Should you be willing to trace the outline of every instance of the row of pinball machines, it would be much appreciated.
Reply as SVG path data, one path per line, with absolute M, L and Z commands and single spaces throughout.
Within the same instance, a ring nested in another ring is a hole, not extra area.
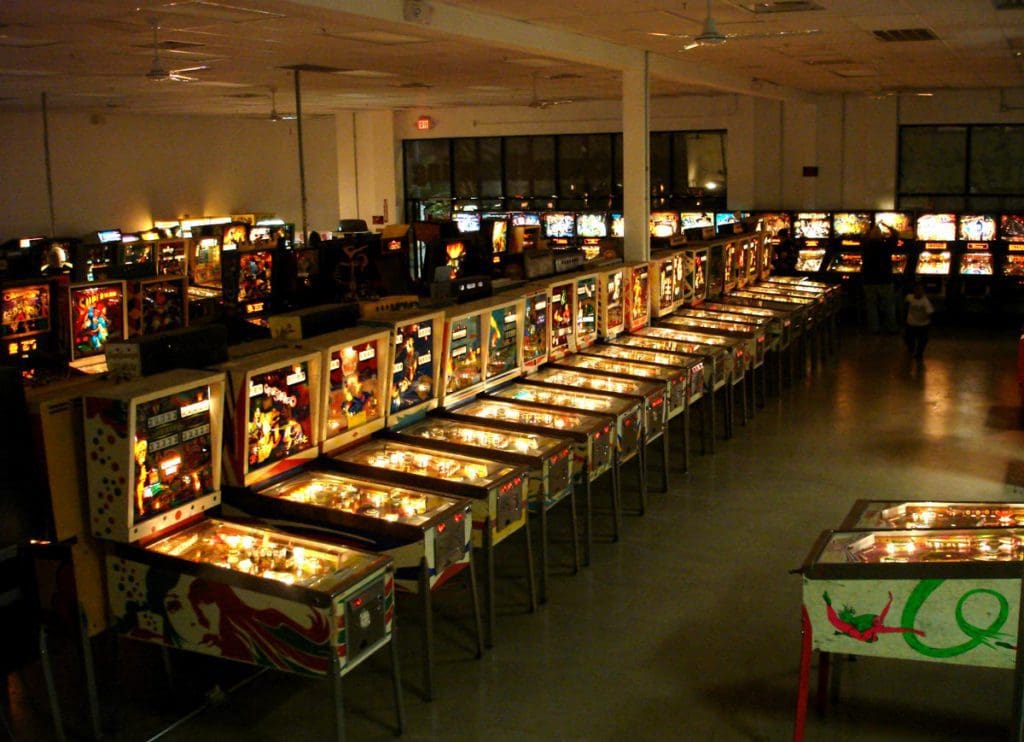
M 673 448 L 688 467 L 690 407 L 699 406 L 704 449 L 714 451 L 716 404 L 722 405 L 725 436 L 731 433 L 736 390 L 756 404 L 756 374 L 764 378 L 765 359 L 796 346 L 826 314 L 832 289 L 810 281 L 748 280 L 727 294 L 709 289 L 737 251 L 759 267 L 759 244 L 739 235 L 679 249 L 679 268 L 663 271 L 664 258 L 547 278 L 475 302 L 378 314 L 353 327 L 320 334 L 315 326 L 295 322 L 286 336 L 225 348 L 226 361 L 202 364 L 181 353 L 169 369 L 119 383 L 99 374 L 28 389 L 53 515 L 45 540 L 68 545 L 88 635 L 108 630 L 150 643 L 333 680 L 338 734 L 344 729 L 340 678 L 378 650 L 390 646 L 399 728 L 403 714 L 394 641 L 396 591 L 412 594 L 422 610 L 423 695 L 434 694 L 432 593 L 464 574 L 475 619 L 477 657 L 496 640 L 495 590 L 508 589 L 533 611 L 549 592 L 549 563 L 562 557 L 574 572 L 590 561 L 595 540 L 618 539 L 623 524 L 623 467 L 636 466 L 636 513 L 646 508 L 649 450 L 660 456 L 661 487 L 668 490 Z M 498 585 L 494 550 L 514 547 L 523 551 L 524 571 Z M 548 537 L 549 511 L 557 507 L 572 525 L 568 551 Z M 531 522 L 539 522 L 540 564 L 535 569 Z M 481 609 L 473 550 L 483 559 Z M 677 293 L 679 301 L 655 307 L 658 292 Z M 606 490 L 611 508 L 598 511 L 593 500 Z M 682 421 L 682 437 L 669 437 L 673 419 Z M 222 620 L 212 625 L 204 617 L 216 612 Z M 125 343 L 107 343 L 108 354 Z
M 982 301 L 991 305 L 1013 306 L 1021 304 L 1024 281 L 1024 215 L 1005 213 L 920 213 L 885 211 L 865 212 L 801 212 L 771 215 L 772 231 L 776 236 L 781 229 L 788 229 L 798 246 L 796 273 L 839 281 L 856 281 L 860 275 L 865 240 L 873 227 L 878 227 L 890 252 L 894 281 L 905 284 L 920 282 L 931 297 L 970 307 Z
M 1021 642 L 1022 579 L 1024 504 L 1016 502 L 858 500 L 836 529 L 821 532 L 799 569 L 794 570 L 802 579 L 801 621 L 802 635 L 794 740 L 804 740 L 813 652 L 819 653 L 816 705 L 820 716 L 839 699 L 839 676 L 844 658 L 859 656 L 1008 669 L 1014 673 L 1014 691 L 1009 701 L 1013 722 L 1011 738 L 1019 740 L 1024 703 L 1019 690 L 1024 682 L 1024 646 Z
M 178 223 L 158 222 L 159 227 L 139 235 L 122 235 L 120 230 L 102 230 L 90 240 L 56 240 L 25 238 L 0 261 L 0 293 L 2 362 L 23 366 L 26 376 L 44 379 L 69 369 L 71 373 L 103 373 L 107 344 L 125 339 L 151 336 L 197 324 L 226 324 L 234 335 L 246 338 L 269 337 L 269 317 L 273 314 L 356 296 L 348 290 L 351 279 L 342 268 L 359 256 L 349 255 L 347 241 L 327 241 L 306 246 L 293 244 L 290 226 L 276 220 L 247 222 L 223 218 Z

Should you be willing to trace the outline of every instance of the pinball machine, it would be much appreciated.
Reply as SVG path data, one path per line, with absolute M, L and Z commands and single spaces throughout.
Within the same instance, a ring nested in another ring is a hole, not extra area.
M 764 365 L 768 347 L 768 333 L 755 324 L 711 318 L 705 315 L 693 315 L 685 311 L 672 315 L 662 320 L 663 327 L 676 328 L 705 335 L 717 335 L 732 340 L 741 341 L 750 372 L 751 388 L 751 402 L 756 404 L 756 391 L 760 383 L 762 394 L 762 406 L 766 400 L 767 386 Z
M 550 308 L 547 284 L 528 284 L 522 292 L 523 310 L 522 370 L 524 374 L 528 374 L 548 361 L 549 353 L 549 336 Z
M 443 363 L 440 384 L 440 405 L 451 406 L 483 390 L 490 321 L 489 305 L 474 302 L 448 307 L 445 311 L 442 352 Z
M 362 321 L 366 326 L 386 328 L 390 335 L 388 402 L 386 420 L 387 426 L 393 428 L 422 415 L 437 406 L 440 392 L 440 377 L 442 365 L 442 347 L 444 331 L 444 314 L 441 310 L 428 311 L 412 309 L 382 314 Z
M 659 250 L 656 254 L 652 254 L 650 262 L 650 312 L 652 317 L 662 317 L 674 311 L 677 306 L 675 287 L 676 268 L 675 263 L 676 252 L 669 250 Z
M 960 309 L 969 311 L 986 310 L 991 307 L 994 295 L 995 273 L 995 262 L 994 245 L 997 235 L 998 221 L 996 216 L 991 214 L 959 214 L 957 225 L 957 245 L 955 269 L 957 302 Z
M 952 266 L 952 244 L 956 238 L 956 215 L 952 213 L 921 214 L 916 221 L 916 233 L 918 250 L 914 270 L 915 280 L 923 285 L 926 293 L 934 302 L 940 303 L 946 298 Z
M 575 276 L 565 276 L 551 281 L 548 286 L 548 360 L 556 360 L 573 352 L 575 345 L 574 335 L 577 325 L 577 289 Z
M 522 529 L 524 533 L 530 612 L 537 607 L 527 502 L 527 466 L 435 448 L 418 442 L 412 443 L 392 437 L 369 440 L 341 450 L 322 460 L 324 466 L 334 471 L 408 487 L 471 499 L 473 546 L 481 549 L 485 559 L 485 596 L 488 646 L 492 646 L 495 635 L 495 591 L 494 548 Z
M 186 327 L 188 323 L 188 303 L 187 280 L 184 275 L 163 275 L 150 278 L 130 279 L 126 281 L 128 337 L 145 336 Z
M 758 221 L 758 230 L 764 234 L 765 238 L 761 244 L 761 257 L 759 262 L 760 278 L 763 280 L 771 274 L 772 264 L 772 259 L 778 246 L 783 238 L 782 230 L 786 230 L 786 234 L 792 238 L 792 215 L 788 212 L 759 212 L 754 215 Z
M 502 399 L 481 397 L 467 402 L 457 408 L 441 413 L 456 420 L 523 434 L 552 435 L 571 439 L 573 446 L 570 469 L 574 484 L 582 484 L 584 493 L 584 563 L 590 565 L 592 539 L 592 484 L 605 475 L 613 474 L 617 463 L 615 452 L 615 419 L 609 415 L 573 411 L 556 407 L 548 407 Z
M 598 291 L 598 274 L 585 274 L 574 276 L 575 292 L 575 328 L 572 336 L 571 351 L 576 352 L 591 346 L 597 341 L 599 332 L 598 321 L 598 313 L 600 301 Z
M 115 385 L 110 383 L 90 389 L 84 400 L 85 439 L 101 441 L 86 459 L 90 519 L 93 535 L 107 542 L 106 569 L 111 620 L 116 632 L 133 639 L 308 676 L 333 678 L 339 736 L 343 736 L 340 679 L 392 639 L 394 578 L 390 558 L 209 514 L 220 502 L 221 422 L 226 404 L 224 373 L 177 370 Z M 403 726 L 396 664 L 392 664 L 399 723 Z M 220 621 L 209 622 L 209 615 L 219 615 Z
M 874 213 L 874 224 L 880 228 L 884 234 L 888 234 L 891 253 L 891 263 L 893 276 L 898 283 L 905 282 L 908 275 L 911 261 L 915 224 L 913 214 L 909 212 L 879 211 Z
M 640 331 L 638 336 L 691 344 L 691 348 L 681 351 L 715 357 L 717 365 L 724 365 L 729 368 L 729 397 L 734 397 L 736 388 L 740 388 L 742 421 L 744 425 L 751 414 L 748 403 L 746 380 L 752 371 L 754 358 L 746 352 L 747 341 L 662 324 Z M 732 421 L 732 399 L 729 399 L 730 408 L 727 415 L 727 434 L 731 435 L 733 430 Z M 724 350 L 728 356 L 722 361 L 720 354 Z
M 1000 265 L 999 288 L 1000 299 L 999 303 L 1002 310 L 1015 313 L 1020 311 L 1024 302 L 1024 214 L 1003 214 L 1000 218 L 999 236 L 1004 254 Z
M 642 404 L 641 429 L 640 466 L 644 468 L 642 483 L 646 484 L 647 449 L 660 440 L 662 459 L 662 492 L 668 492 L 669 438 L 667 420 L 668 401 L 665 384 L 633 378 L 612 377 L 600 372 L 594 372 L 568 366 L 558 368 L 549 366 L 530 378 L 530 382 L 545 384 L 568 391 L 580 389 L 597 393 L 628 397 L 638 401 Z M 647 503 L 641 497 L 640 510 L 642 515 Z M 645 486 L 640 492 L 644 495 Z
M 679 283 L 682 293 L 682 299 L 678 306 L 698 306 L 708 299 L 708 287 L 707 274 L 709 258 L 709 249 L 705 247 L 691 247 L 683 249 L 682 254 L 683 268 Z
M 802 738 L 805 723 L 812 652 L 819 651 L 819 689 L 828 689 L 830 658 L 852 655 L 1010 669 L 1014 671 L 1014 688 L 1024 683 L 1024 650 L 1017 639 L 1021 631 L 1021 564 L 1024 560 L 1024 533 L 1019 528 L 998 526 L 964 527 L 978 523 L 979 517 L 965 512 L 988 506 L 1003 510 L 1014 527 L 1016 506 L 1006 504 L 952 503 L 890 503 L 882 505 L 893 517 L 856 518 L 866 530 L 826 531 L 820 535 L 798 571 L 802 579 L 801 627 L 802 635 L 795 737 Z M 964 522 L 954 528 L 922 528 L 913 516 L 924 517 L 930 512 L 934 523 Z M 1021 697 L 1015 692 L 1012 701 L 1014 719 L 1024 718 Z M 826 695 L 819 693 L 819 711 L 825 711 Z M 854 610 L 871 618 L 869 622 L 860 621 Z
M 605 340 L 615 337 L 625 331 L 626 323 L 626 285 L 627 267 L 620 265 L 616 267 L 603 270 L 597 273 L 597 332 L 598 338 Z
M 690 410 L 697 404 L 705 400 L 701 405 L 702 419 L 702 450 L 714 450 L 714 395 L 708 393 L 713 386 L 712 363 L 697 355 L 667 352 L 638 345 L 622 345 L 611 343 L 593 348 L 577 357 L 566 359 L 566 363 L 575 363 L 600 369 L 613 364 L 639 364 L 656 367 L 674 379 L 669 385 L 669 419 L 683 415 L 683 442 L 684 470 L 689 470 L 690 432 Z
M 127 338 L 127 312 L 124 281 L 109 281 L 98 283 L 72 284 L 64 290 L 69 351 L 69 365 L 79 371 L 90 374 L 104 373 L 106 369 L 105 352 L 107 344 Z
M 858 279 L 863 261 L 863 245 L 874 222 L 872 212 L 835 212 L 832 216 L 833 243 L 827 270 L 828 274 L 845 282 Z
M 792 237 L 798 243 L 798 258 L 796 266 L 797 273 L 807 275 L 815 274 L 829 267 L 825 263 L 832 231 L 830 215 L 825 212 L 799 212 L 793 215 Z
M 299 345 L 302 350 L 320 353 L 319 365 L 322 370 L 319 407 L 322 412 L 318 423 L 320 427 L 318 438 L 321 452 L 327 454 L 384 428 L 386 419 L 389 387 L 388 369 L 391 362 L 391 333 L 385 329 L 362 326 L 320 335 Z
M 543 604 L 547 599 L 549 560 L 548 511 L 560 502 L 568 501 L 571 509 L 572 543 L 572 561 L 574 572 L 579 570 L 579 541 L 576 529 L 576 503 L 572 480 L 572 465 L 573 441 L 554 432 L 545 434 L 505 429 L 481 420 L 472 422 L 445 416 L 441 413 L 408 425 L 396 434 L 400 440 L 438 450 L 484 457 L 527 467 L 528 491 L 528 507 L 539 515 L 541 527 L 541 544 L 539 598 Z

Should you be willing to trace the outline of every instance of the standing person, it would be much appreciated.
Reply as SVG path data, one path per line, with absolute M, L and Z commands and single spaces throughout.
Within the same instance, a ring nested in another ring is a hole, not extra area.
M 920 283 L 915 283 L 912 292 L 905 297 L 905 301 L 907 309 L 905 338 L 908 350 L 914 358 L 919 361 L 923 359 L 923 353 L 928 340 L 931 316 L 934 312 L 934 308 L 924 292 L 923 287 Z
M 796 243 L 791 237 L 788 229 L 782 228 L 777 235 L 779 241 L 773 257 L 773 274 L 780 276 L 795 276 L 798 259 L 798 248 Z
M 861 272 L 868 328 L 871 333 L 878 333 L 881 329 L 888 333 L 897 332 L 893 292 L 891 252 L 882 232 L 878 225 L 873 225 L 869 231 L 863 247 Z

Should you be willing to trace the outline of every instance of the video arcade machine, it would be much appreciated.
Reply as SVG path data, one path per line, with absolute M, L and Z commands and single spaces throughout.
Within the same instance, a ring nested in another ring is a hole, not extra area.
M 609 228 L 609 242 L 613 247 L 616 254 L 620 257 L 624 257 L 624 217 L 622 213 L 616 212 L 610 213 Z
M 680 220 L 679 213 L 670 211 L 651 211 L 649 218 L 650 247 L 652 251 L 674 247 L 676 243 L 674 239 L 680 236 Z
M 509 234 L 509 216 L 507 212 L 498 212 L 491 211 L 481 213 L 481 232 L 480 239 L 485 255 L 489 255 L 490 269 L 488 274 L 496 278 L 505 277 L 510 245 Z
M 828 273 L 847 282 L 860 275 L 863 259 L 863 244 L 873 224 L 872 214 L 868 212 L 834 212 L 832 228 L 833 236 L 833 244 L 828 266 Z
M 831 235 L 831 225 L 830 214 L 823 212 L 798 212 L 793 217 L 792 237 L 798 244 L 798 258 L 796 268 L 797 274 L 812 275 L 832 267 L 824 265 Z
M 697 241 L 704 241 L 712 239 L 715 235 L 715 216 L 713 212 L 683 212 L 679 214 L 680 226 L 680 231 L 688 240 Z
M 110 614 L 115 631 L 129 638 L 306 676 L 331 677 L 335 692 L 335 720 L 339 737 L 345 733 L 340 678 L 390 641 L 394 607 L 392 566 L 389 558 L 208 514 L 221 503 L 222 419 L 228 402 L 223 373 L 177 370 L 125 383 L 91 389 L 84 400 L 85 439 L 103 441 L 86 460 L 92 534 L 109 543 L 106 564 Z M 399 729 L 403 723 L 395 652 L 392 656 Z M 237 475 L 234 460 L 226 467 Z
M 282 251 L 271 249 L 260 249 L 229 250 L 222 253 L 222 287 L 224 304 L 227 311 L 227 318 L 233 322 L 236 332 L 250 339 L 269 336 L 269 325 L 266 317 L 276 309 L 275 272 L 275 262 Z
M 543 235 L 547 243 L 547 247 L 553 251 L 553 267 L 556 274 L 573 271 L 582 267 L 585 261 L 584 252 L 577 247 L 576 222 L 575 214 L 571 212 L 547 212 L 542 215 Z
M 956 215 L 952 213 L 921 214 L 916 220 L 916 233 L 918 250 L 914 273 L 917 281 L 922 283 L 926 294 L 937 304 L 945 300 L 952 267 L 952 249 L 956 236 Z
M 607 259 L 621 257 L 621 250 L 616 251 L 616 242 L 609 239 L 608 220 L 608 214 L 604 212 L 582 212 L 575 215 L 575 232 L 586 263 L 590 263 L 603 258 Z
M 957 302 L 965 311 L 986 311 L 991 308 L 994 295 L 995 271 L 995 259 L 993 246 L 997 236 L 997 218 L 990 214 L 959 214 L 958 221 L 956 265 Z
M 597 296 L 598 300 L 597 315 L 597 333 L 599 338 L 603 340 L 611 339 L 625 331 L 626 321 L 626 280 L 627 270 L 626 266 L 621 265 L 614 268 L 602 270 L 597 273 Z
M 999 287 L 1001 310 L 1016 313 L 1024 309 L 1024 214 L 1003 214 L 1000 218 L 999 237 L 1005 251 L 1005 255 L 1001 267 Z

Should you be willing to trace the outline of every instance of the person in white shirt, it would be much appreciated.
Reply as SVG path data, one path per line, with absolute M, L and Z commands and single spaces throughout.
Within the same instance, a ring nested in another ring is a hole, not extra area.
M 908 350 L 917 360 L 921 360 L 928 339 L 931 316 L 934 312 L 934 308 L 925 294 L 921 284 L 915 284 L 912 293 L 907 295 L 905 299 L 907 309 L 905 339 Z

